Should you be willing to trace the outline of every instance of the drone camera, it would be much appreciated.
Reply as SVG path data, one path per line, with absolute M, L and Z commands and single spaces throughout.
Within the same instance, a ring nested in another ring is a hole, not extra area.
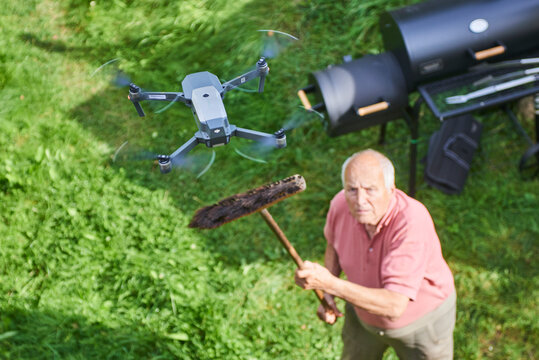
M 222 126 L 221 128 L 213 129 L 212 132 L 216 136 L 213 136 L 209 139 L 205 141 L 206 147 L 211 148 L 228 144 L 230 140 L 230 136 L 219 136 L 215 133 L 225 134 L 225 130 Z
M 157 157 L 159 168 L 160 166 L 160 172 L 163 174 L 169 173 L 172 169 L 172 166 L 170 156 L 164 155 L 160 155 Z

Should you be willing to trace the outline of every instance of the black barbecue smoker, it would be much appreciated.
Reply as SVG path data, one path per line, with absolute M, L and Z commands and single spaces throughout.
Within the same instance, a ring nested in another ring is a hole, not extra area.
M 385 131 L 385 124 L 389 121 L 402 118 L 406 120 L 410 128 L 412 138 L 410 150 L 410 194 L 415 193 L 416 142 L 418 134 L 418 116 L 420 103 L 425 102 L 437 117 L 442 120 L 469 114 L 478 109 L 502 104 L 530 95 L 539 94 L 539 0 L 431 0 L 384 13 L 378 21 L 386 52 L 375 55 L 369 55 L 315 72 L 310 75 L 309 85 L 299 90 L 298 95 L 305 107 L 326 112 L 325 126 L 329 136 L 336 136 L 364 129 L 376 125 L 382 125 L 382 138 Z M 471 89 L 468 97 L 455 98 L 454 89 L 464 86 Z M 417 89 L 422 97 L 412 107 L 409 102 L 408 95 Z M 539 146 L 527 137 L 531 147 L 524 156 L 539 153 Z M 536 118 L 537 140 L 539 137 L 539 126 Z M 539 111 L 539 96 L 536 102 Z

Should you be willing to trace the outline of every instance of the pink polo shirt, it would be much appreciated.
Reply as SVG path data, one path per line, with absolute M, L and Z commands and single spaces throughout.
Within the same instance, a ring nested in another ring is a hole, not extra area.
M 375 315 L 356 307 L 356 313 L 362 321 L 373 326 L 386 329 L 396 329 L 407 325 L 436 308 L 455 290 L 452 273 L 442 255 L 441 246 L 431 216 L 423 204 L 396 189 L 386 213 L 378 224 L 375 235 L 370 239 L 364 226 L 356 221 L 350 214 L 343 191 L 339 192 L 331 202 L 324 231 L 327 240 L 336 250 L 341 268 L 349 281 L 370 288 L 384 288 L 407 296 L 410 300 L 404 313 L 398 320 L 392 321 L 385 317 Z

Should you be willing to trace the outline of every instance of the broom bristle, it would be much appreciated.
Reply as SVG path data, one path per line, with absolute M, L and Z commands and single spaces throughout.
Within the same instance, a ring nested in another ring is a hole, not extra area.
M 293 175 L 285 179 L 256 188 L 241 194 L 237 194 L 226 198 L 213 205 L 201 208 L 194 215 L 189 225 L 190 228 L 197 228 L 208 229 L 215 228 L 239 218 L 261 210 L 270 206 L 275 203 L 306 189 L 306 184 L 304 178 L 300 175 Z

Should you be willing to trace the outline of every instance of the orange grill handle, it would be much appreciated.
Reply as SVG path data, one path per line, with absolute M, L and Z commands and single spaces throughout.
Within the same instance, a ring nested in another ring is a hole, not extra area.
M 505 46 L 500 45 L 498 46 L 492 47 L 492 48 L 476 52 L 474 54 L 475 59 L 479 61 L 482 60 L 486 59 L 490 57 L 503 54 L 506 50 Z
M 308 99 L 306 94 L 304 90 L 302 89 L 303 90 L 299 90 L 297 94 L 300 99 L 300 100 L 305 108 L 305 109 L 310 110 L 312 109 L 312 106 Z
M 359 108 L 357 112 L 359 116 L 363 116 L 371 114 L 377 112 L 385 110 L 389 108 L 389 103 L 385 101 L 363 107 Z

